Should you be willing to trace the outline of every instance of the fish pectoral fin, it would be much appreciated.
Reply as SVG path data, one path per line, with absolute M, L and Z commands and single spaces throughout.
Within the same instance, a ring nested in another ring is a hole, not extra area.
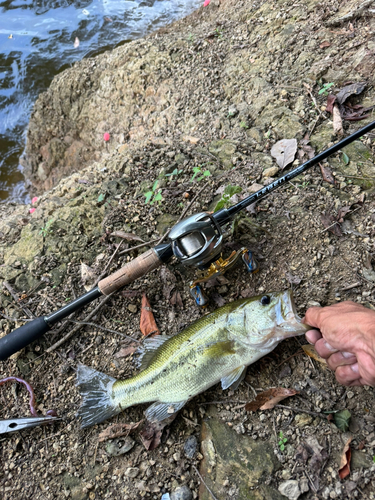
M 212 358 L 218 358 L 236 353 L 235 344 L 234 340 L 226 340 L 212 343 L 205 346 L 203 352 L 204 356 Z
M 239 384 L 241 383 L 245 376 L 247 367 L 243 365 L 241 365 L 226 376 L 221 379 L 221 383 L 222 387 L 223 390 L 232 387 L 234 390 L 238 388 Z
M 178 411 L 185 405 L 187 401 L 168 403 L 160 402 L 156 402 L 149 406 L 145 412 L 145 415 L 148 421 L 153 422 L 158 422 L 164 420 L 172 415 Z
M 157 336 L 147 339 L 145 339 L 142 345 L 138 348 L 136 352 L 139 356 L 136 360 L 137 367 L 143 370 L 147 368 L 150 364 L 156 352 L 170 337 L 166 335 L 155 335 Z

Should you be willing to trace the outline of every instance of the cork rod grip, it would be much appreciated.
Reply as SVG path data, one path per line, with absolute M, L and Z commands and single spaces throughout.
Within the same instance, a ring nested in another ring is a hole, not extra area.
M 117 290 L 141 277 L 160 266 L 162 262 L 154 250 L 150 249 L 127 264 L 118 271 L 111 275 L 101 280 L 98 284 L 100 292 L 104 295 L 108 295 Z

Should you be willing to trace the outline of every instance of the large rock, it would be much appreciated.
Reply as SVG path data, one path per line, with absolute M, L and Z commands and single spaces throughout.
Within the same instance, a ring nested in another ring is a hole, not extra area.
M 203 422 L 201 437 L 201 448 L 204 458 L 201 464 L 200 472 L 206 484 L 217 498 L 227 498 L 234 495 L 237 500 L 282 500 L 282 495 L 271 487 L 263 484 L 266 479 L 270 479 L 279 465 L 273 451 L 273 446 L 267 442 L 257 442 L 247 436 L 238 434 L 221 420 L 214 418 Z M 199 496 L 199 500 L 211 500 L 211 496 L 205 485 L 201 484 Z

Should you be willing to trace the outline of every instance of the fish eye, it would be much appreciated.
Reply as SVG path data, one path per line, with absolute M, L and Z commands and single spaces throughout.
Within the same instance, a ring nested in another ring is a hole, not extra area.
M 262 297 L 260 301 L 262 305 L 266 305 L 270 304 L 270 300 L 271 300 L 269 296 L 267 295 L 266 295 Z

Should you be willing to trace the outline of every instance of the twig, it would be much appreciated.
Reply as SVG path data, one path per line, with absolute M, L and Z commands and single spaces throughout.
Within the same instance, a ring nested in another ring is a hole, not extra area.
M 293 411 L 297 413 L 305 413 L 314 416 L 322 418 L 325 420 L 327 420 L 327 416 L 316 412 L 313 412 L 311 411 L 298 408 L 294 408 L 287 406 L 279 404 L 276 404 L 275 407 L 280 408 L 287 409 L 291 411 Z
M 208 183 L 205 183 L 202 187 L 196 194 L 191 201 L 185 208 L 181 214 L 179 218 L 176 223 L 177 224 L 181 221 L 193 204 L 201 193 L 208 185 Z M 166 238 L 170 231 L 169 229 L 159 240 L 156 245 L 158 245 L 163 242 L 165 238 Z
M 119 256 L 123 255 L 137 249 L 141 248 L 145 246 L 149 246 L 158 241 L 158 239 L 155 239 L 148 242 L 143 243 L 130 248 L 126 249 L 119 253 Z
M 104 270 L 103 271 L 97 279 L 94 285 L 94 287 L 97 286 L 97 285 L 106 274 L 106 272 L 113 260 L 119 251 L 124 241 L 123 239 L 119 244 L 109 260 Z
M 0 316 L 1 316 L 6 319 L 12 321 L 22 321 L 26 322 L 33 321 L 33 318 L 17 318 L 8 316 L 3 313 L 0 312 Z
M 17 306 L 23 310 L 26 315 L 30 318 L 35 318 L 35 315 L 25 306 L 21 303 L 21 300 L 18 295 L 7 281 L 3 281 L 3 285 L 9 292 L 13 298 Z
M 192 466 L 200 479 L 204 485 L 211 496 L 213 500 L 217 500 L 217 499 L 200 474 L 197 468 L 196 468 L 195 465 Z
M 340 290 L 342 291 L 347 291 L 362 285 L 362 283 L 360 282 L 356 282 L 358 283 L 355 283 L 351 285 L 345 287 Z
M 306 468 L 305 471 L 305 472 L 309 481 L 314 492 L 317 493 L 317 490 L 314 483 L 313 482 Z
M 81 327 L 82 325 L 78 324 L 66 335 L 61 339 L 46 350 L 47 354 L 52 352 L 59 347 L 75 334 Z M 114 292 L 104 298 L 92 312 L 88 314 L 84 321 L 89 321 L 98 311 L 112 296 Z
M 92 326 L 99 329 L 112 333 L 117 334 L 129 340 L 129 341 L 133 341 L 139 343 L 140 341 L 115 330 L 110 329 L 106 328 L 94 323 L 85 321 L 82 321 L 68 320 L 78 325 L 83 325 Z

